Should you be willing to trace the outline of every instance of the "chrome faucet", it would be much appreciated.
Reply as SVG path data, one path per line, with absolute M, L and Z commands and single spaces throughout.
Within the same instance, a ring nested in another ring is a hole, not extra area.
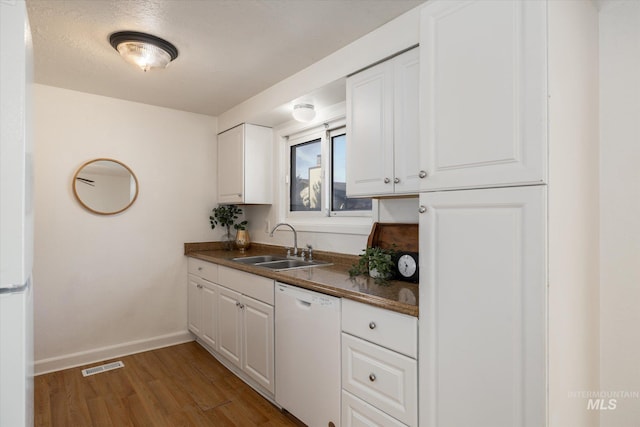
M 291 225 L 287 223 L 279 223 L 274 226 L 269 234 L 270 237 L 273 237 L 273 234 L 276 229 L 281 226 L 286 226 L 290 228 L 293 231 L 294 239 L 293 257 L 298 257 L 297 237 L 297 233 L 294 227 Z

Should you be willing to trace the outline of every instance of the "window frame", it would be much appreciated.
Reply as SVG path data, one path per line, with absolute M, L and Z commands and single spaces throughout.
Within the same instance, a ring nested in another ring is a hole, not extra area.
M 295 226 L 297 230 L 302 231 L 322 232 L 346 234 L 369 235 L 374 220 L 378 215 L 378 199 L 372 199 L 372 209 L 365 211 L 329 211 L 325 210 L 330 206 L 331 174 L 328 172 L 331 160 L 331 141 L 328 134 L 333 130 L 344 128 L 348 139 L 348 132 L 344 115 L 339 117 L 310 125 L 301 123 L 278 130 L 278 136 L 282 142 L 279 157 L 282 162 L 279 167 L 280 176 L 284 176 L 279 185 L 280 202 L 278 208 L 280 221 L 285 221 Z M 321 154 L 322 198 L 320 211 L 290 211 L 291 182 L 291 146 L 301 144 L 315 139 L 321 139 Z

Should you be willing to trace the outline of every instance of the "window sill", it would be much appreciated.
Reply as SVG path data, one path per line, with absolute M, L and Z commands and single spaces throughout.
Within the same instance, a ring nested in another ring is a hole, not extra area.
M 306 219 L 289 217 L 284 220 L 290 224 L 299 232 L 331 233 L 336 234 L 368 235 L 370 234 L 373 222 L 370 217 L 362 218 L 364 217 L 340 217 L 320 218 Z

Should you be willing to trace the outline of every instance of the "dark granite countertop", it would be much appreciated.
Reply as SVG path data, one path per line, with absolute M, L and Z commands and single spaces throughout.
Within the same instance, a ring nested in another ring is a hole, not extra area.
M 346 298 L 401 313 L 418 317 L 418 284 L 396 281 L 390 281 L 386 284 L 376 284 L 374 280 L 366 276 L 349 277 L 348 269 L 358 260 L 357 256 L 318 251 L 314 251 L 314 259 L 332 262 L 334 265 L 281 271 L 275 271 L 255 266 L 239 263 L 231 260 L 238 257 L 271 254 L 284 255 L 285 251 L 282 247 L 254 244 L 246 252 L 222 250 L 218 242 L 209 243 L 185 243 L 185 255 L 195 258 L 273 279 L 285 283 L 339 297 Z

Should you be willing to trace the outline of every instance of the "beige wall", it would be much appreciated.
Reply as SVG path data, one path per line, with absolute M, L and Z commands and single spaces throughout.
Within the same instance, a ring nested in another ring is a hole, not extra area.
M 183 242 L 215 240 L 218 236 L 209 229 L 208 216 L 215 199 L 215 152 L 216 118 L 45 86 L 36 85 L 34 90 L 35 168 L 35 350 L 36 372 L 47 371 L 191 339 L 187 331 L 186 300 L 186 259 L 183 255 Z M 116 158 L 126 164 L 136 173 L 140 188 L 139 198 L 129 210 L 114 216 L 95 215 L 83 209 L 73 197 L 71 182 L 76 169 L 86 161 L 98 157 Z
M 640 419 L 640 351 L 640 234 L 640 124 L 640 1 L 612 2 L 605 3 L 600 13 L 600 90 L 601 147 L 600 151 L 601 235 L 600 311 L 601 315 L 601 390 L 635 392 L 637 397 L 617 399 L 615 410 L 601 411 L 601 427 L 636 427 Z

